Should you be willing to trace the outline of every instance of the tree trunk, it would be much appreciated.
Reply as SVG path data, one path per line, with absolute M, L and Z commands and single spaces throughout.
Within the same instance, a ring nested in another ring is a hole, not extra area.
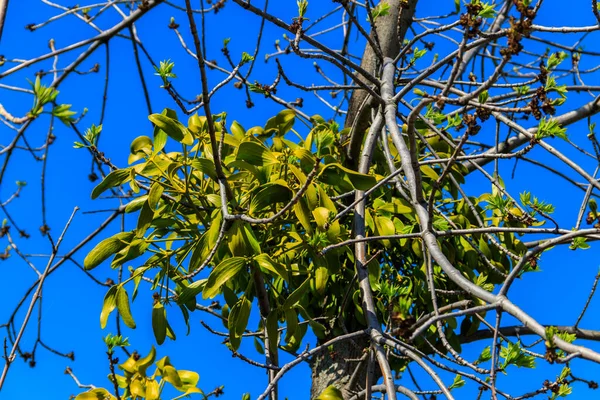
M 330 349 L 322 351 L 314 356 L 310 361 L 312 374 L 311 399 L 315 399 L 321 393 L 329 386 L 333 385 L 342 391 L 344 399 L 349 399 L 351 395 L 360 390 L 364 389 L 367 375 L 367 364 L 365 355 L 367 354 L 369 342 L 363 339 L 362 341 L 345 341 L 334 344 Z M 353 379 L 352 387 L 348 387 L 349 382 Z
M 375 22 L 377 33 L 383 56 L 393 58 L 397 56 L 401 48 L 401 44 L 412 21 L 416 6 L 417 0 L 408 0 L 407 5 L 401 7 L 402 0 L 386 0 L 390 7 L 390 11 L 388 15 L 377 18 Z M 370 124 L 371 111 L 373 104 L 366 91 L 362 90 L 355 90 L 350 99 L 344 127 L 352 128 L 347 153 L 350 165 L 354 167 L 358 166 L 358 157 L 364 134 Z M 378 74 L 379 61 L 375 52 L 371 46 L 367 43 L 362 57 L 361 66 L 364 70 L 373 75 Z M 361 81 L 368 85 L 367 80 L 361 77 Z M 373 32 L 370 37 L 374 37 Z
M 341 390 L 345 400 L 364 389 L 366 383 L 368 371 L 368 358 L 369 340 L 361 341 L 346 341 L 335 344 L 329 349 L 315 355 L 311 361 L 312 378 L 311 399 L 318 397 L 330 384 Z M 375 25 L 380 46 L 384 57 L 396 58 L 401 48 L 401 44 L 410 25 L 415 11 L 417 0 L 387 0 L 390 10 L 388 15 L 377 18 Z M 358 164 L 359 154 L 365 132 L 370 125 L 371 111 L 373 104 L 366 91 L 362 90 L 355 90 L 350 99 L 345 125 L 352 129 L 349 135 L 350 142 L 347 148 L 348 162 L 349 166 L 356 168 Z M 364 70 L 373 75 L 377 75 L 380 66 L 378 58 L 372 47 L 367 43 L 362 57 L 361 66 Z M 381 373 L 376 365 L 372 385 L 376 382 Z M 367 80 L 361 77 L 362 81 L 367 84 Z M 372 31 L 371 38 L 375 37 Z

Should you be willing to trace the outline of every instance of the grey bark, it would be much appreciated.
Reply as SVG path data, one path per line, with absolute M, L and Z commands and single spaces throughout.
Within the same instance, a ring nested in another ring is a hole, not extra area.
M 329 351 L 324 351 L 314 356 L 311 360 L 312 380 L 311 393 L 310 398 L 314 399 L 329 386 L 332 385 L 340 389 L 345 399 L 349 398 L 356 392 L 363 390 L 365 385 L 367 374 L 367 363 L 359 361 L 368 349 L 369 340 L 363 340 L 361 341 L 344 341 L 334 344 Z M 348 384 L 351 380 L 356 371 L 355 382 L 352 388 L 348 388 Z
M 408 0 L 408 6 L 402 7 L 400 0 L 387 0 L 390 7 L 390 14 L 376 19 L 375 25 L 383 57 L 396 58 L 401 48 L 401 44 L 412 21 L 418 0 Z M 345 123 L 345 127 L 352 129 L 350 133 L 350 143 L 347 150 L 350 165 L 354 167 L 358 166 L 358 158 L 364 134 L 370 124 L 371 111 L 374 104 L 368 93 L 363 90 L 355 90 L 350 99 Z M 375 77 L 381 63 L 372 47 L 367 44 L 364 51 L 361 63 L 361 67 Z M 365 84 L 369 83 L 361 77 Z

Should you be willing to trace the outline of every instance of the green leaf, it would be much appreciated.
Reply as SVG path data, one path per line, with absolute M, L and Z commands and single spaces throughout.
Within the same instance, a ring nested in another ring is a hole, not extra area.
M 258 255 L 254 259 L 258 266 L 272 273 L 276 276 L 282 277 L 285 281 L 289 281 L 287 271 L 285 267 L 280 263 L 276 262 L 267 254 L 263 253 Z
M 374 219 L 376 229 L 376 233 L 380 236 L 389 236 L 395 234 L 395 226 L 391 219 L 384 217 L 380 216 L 376 216 Z M 386 239 L 387 240 L 382 240 L 382 244 L 387 247 L 391 246 L 391 241 Z
M 117 290 L 116 297 L 116 305 L 119 313 L 122 319 L 126 326 L 130 328 L 135 329 L 136 325 L 131 313 L 130 309 L 128 293 L 123 287 L 122 285 L 119 285 Z
M 588 240 L 584 237 L 577 237 L 572 240 L 571 246 L 570 244 L 569 249 L 572 250 L 580 249 L 584 250 L 588 249 L 591 247 L 586 241 Z
M 146 231 L 150 226 L 154 218 L 155 210 L 149 205 L 149 201 L 143 204 L 141 211 L 139 215 L 137 224 L 136 233 L 138 237 L 143 237 Z
M 482 104 L 486 103 L 489 97 L 489 94 L 487 90 L 482 92 L 481 92 L 478 97 L 478 100 L 480 104 Z
M 344 167 L 338 163 L 332 163 L 324 166 L 319 173 L 319 180 L 330 185 L 335 186 L 342 185 L 342 180 L 349 184 L 350 184 L 353 189 L 363 190 L 367 190 L 374 186 L 377 182 L 374 176 L 363 174 Z
M 177 372 L 182 383 L 182 388 L 188 390 L 185 388 L 191 387 L 195 387 L 198 383 L 200 378 L 198 373 L 197 373 L 193 371 L 182 370 L 178 370 Z
M 255 254 L 261 254 L 262 252 L 259 244 L 255 236 L 251 227 L 246 223 L 242 221 L 235 221 L 232 225 L 228 232 L 228 238 L 229 240 L 228 245 L 232 255 L 236 257 L 241 256 L 251 256 Z
M 111 267 L 115 268 L 121 265 L 127 261 L 132 260 L 140 256 L 147 250 L 149 243 L 142 239 L 134 239 L 130 244 L 118 253 L 116 255 L 111 263 Z
M 284 181 L 280 180 L 275 182 L 265 185 L 252 199 L 249 209 L 250 214 L 252 214 L 276 203 L 286 203 L 290 201 L 293 196 L 293 192 Z
M 243 295 L 238 302 L 232 308 L 228 318 L 228 324 L 230 343 L 233 349 L 237 350 L 241 342 L 241 338 L 247 326 L 251 308 L 251 302 Z
M 61 104 L 63 105 L 58 105 L 54 107 L 51 114 L 60 119 L 65 125 L 70 126 L 70 123 L 74 121 L 73 116 L 77 114 L 76 112 L 71 110 L 71 104 Z
M 109 257 L 127 247 L 135 235 L 131 232 L 122 232 L 102 241 L 88 254 L 84 260 L 84 268 L 87 270 L 91 270 L 99 265 Z
M 145 195 L 133 199 L 133 200 L 128 203 L 125 209 L 125 213 L 130 213 L 134 212 L 139 211 L 147 200 L 147 195 Z
M 219 293 L 221 286 L 240 272 L 246 265 L 246 259 L 242 257 L 231 257 L 221 262 L 210 274 L 203 291 L 203 298 L 206 299 L 215 297 Z
M 157 206 L 160 199 L 163 193 L 164 189 L 164 188 L 160 183 L 156 182 L 154 183 L 153 183 L 148 194 L 148 203 L 151 209 L 154 210 Z
M 326 287 L 329 276 L 329 273 L 326 267 L 318 267 L 315 271 L 315 288 L 317 292 L 322 296 L 325 292 Z
M 254 141 L 246 141 L 241 143 L 238 148 L 236 160 L 240 160 L 245 161 L 252 165 L 259 166 L 265 166 L 279 163 L 277 156 L 263 145 Z
M 266 326 L 268 337 L 268 347 L 271 353 L 277 352 L 278 341 L 279 343 L 278 319 L 277 310 L 272 310 L 270 314 L 266 317 Z
M 138 153 L 147 154 L 143 151 L 145 150 L 150 150 L 152 147 L 152 140 L 147 136 L 137 136 L 132 142 L 130 146 L 130 152 L 133 156 L 134 155 Z
M 384 0 L 383 0 L 376 6 L 371 9 L 371 15 L 367 17 L 367 21 L 371 22 L 375 22 L 378 17 L 389 15 L 390 9 L 390 5 Z
M 167 326 L 166 311 L 164 307 L 160 302 L 156 302 L 153 307 L 152 314 L 152 326 L 155 338 L 158 344 L 161 345 L 165 340 L 167 333 Z
M 178 297 L 178 304 L 186 304 L 190 301 L 194 299 L 194 302 L 196 296 L 201 292 L 202 292 L 207 281 L 207 279 L 203 279 L 196 281 L 185 287 L 182 290 Z
M 106 326 L 107 320 L 109 316 L 116 307 L 116 301 L 118 286 L 112 286 L 107 292 L 104 298 L 103 305 L 100 317 L 100 325 L 103 330 Z
M 287 325 L 286 328 L 286 333 L 285 342 L 290 343 L 298 328 L 299 324 L 297 313 L 294 309 L 285 309 L 285 317 Z
M 115 170 L 110 173 L 104 178 L 102 182 L 95 187 L 92 192 L 91 198 L 95 199 L 101 194 L 105 191 L 113 187 L 116 187 L 128 182 L 131 180 L 131 171 L 130 167 L 125 169 L 121 169 Z
M 149 367 L 153 364 L 156 356 L 156 351 L 153 345 L 152 345 L 150 351 L 148 355 L 144 357 L 139 359 L 135 364 L 135 368 L 140 375 L 145 376 L 146 376 L 146 372 Z M 132 371 L 127 371 L 130 372 L 134 372 Z
M 194 158 L 191 163 L 191 167 L 199 171 L 203 174 L 207 176 L 217 182 L 217 176 L 215 166 L 213 161 L 205 158 Z
M 193 145 L 193 138 L 191 134 L 183 124 L 176 120 L 166 115 L 160 114 L 153 114 L 148 117 L 151 122 L 157 127 L 161 130 L 165 132 L 168 136 L 181 143 L 187 145 Z
M 267 135 L 273 130 L 277 136 L 282 136 L 289 132 L 293 126 L 295 121 L 295 111 L 289 109 L 285 109 L 280 112 L 274 117 L 270 118 L 265 125 L 264 131 Z
M 167 365 L 163 368 L 162 375 L 163 379 L 171 384 L 176 388 L 180 388 L 183 384 L 176 369 L 172 366 L 171 365 Z
M 246 135 L 246 131 L 240 123 L 236 121 L 234 121 L 230 127 L 230 131 L 236 139 L 243 140 Z
M 311 278 L 307 278 L 298 288 L 291 293 L 285 301 L 282 310 L 288 310 L 294 307 L 306 293 L 310 287 L 310 282 Z

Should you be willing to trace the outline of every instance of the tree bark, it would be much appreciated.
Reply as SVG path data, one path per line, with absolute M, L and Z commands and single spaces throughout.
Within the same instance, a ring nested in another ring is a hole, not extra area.
M 310 399 L 314 399 L 320 395 L 328 386 L 333 385 L 342 391 L 344 399 L 348 399 L 355 393 L 364 389 L 367 375 L 367 363 L 366 357 L 362 357 L 367 354 L 369 343 L 367 339 L 362 341 L 345 341 L 334 344 L 331 348 L 315 355 L 311 360 L 312 382 Z M 352 387 L 347 387 L 356 372 Z
M 398 54 L 401 48 L 401 44 L 412 21 L 418 0 L 407 0 L 408 4 L 402 7 L 403 0 L 386 0 L 390 7 L 390 11 L 388 15 L 377 18 L 375 24 L 377 35 L 383 56 L 394 59 Z M 374 103 L 366 91 L 362 90 L 355 90 L 350 99 L 344 127 L 351 128 L 350 137 L 350 142 L 347 149 L 348 164 L 355 168 L 358 164 L 358 157 L 364 134 L 370 124 L 371 113 Z M 361 67 L 372 75 L 376 76 L 383 60 L 378 60 L 377 55 L 371 46 L 367 44 L 363 53 Z M 366 79 L 360 78 L 367 85 Z M 369 35 L 374 38 L 373 32 Z

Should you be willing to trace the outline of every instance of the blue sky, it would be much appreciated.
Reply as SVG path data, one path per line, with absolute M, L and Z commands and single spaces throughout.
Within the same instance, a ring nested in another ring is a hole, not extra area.
M 44 342 L 62 352 L 75 351 L 76 361 L 57 357 L 42 349 L 38 351 L 34 370 L 19 360 L 12 365 L 1 399 L 37 398 L 65 399 L 79 391 L 69 376 L 61 372 L 70 365 L 81 382 L 107 386 L 107 364 L 101 337 L 115 329 L 113 320 L 103 332 L 99 326 L 99 315 L 105 288 L 95 284 L 71 263 L 67 263 L 50 277 L 44 288 L 42 335 Z M 535 273 L 516 283 L 510 297 L 543 323 L 570 324 L 575 320 L 598 270 L 597 246 L 585 252 L 559 249 L 542 258 L 543 273 Z M 58 123 L 54 133 L 58 137 L 49 154 L 47 176 L 48 222 L 55 238 L 77 204 L 81 209 L 65 239 L 61 253 L 70 249 L 109 213 L 83 214 L 89 211 L 112 208 L 115 203 L 109 200 L 91 201 L 89 195 L 94 185 L 87 179 L 91 162 L 87 151 L 73 149 L 74 133 Z M 266 382 L 264 371 L 249 367 L 220 345 L 221 339 L 207 333 L 198 321 L 215 322 L 198 312 L 192 314 L 192 333 L 187 337 L 178 312 L 172 312 L 177 342 L 168 341 L 158 349 L 158 356 L 169 355 L 176 368 L 195 370 L 201 374 L 200 387 L 208 391 L 219 385 L 225 385 L 225 399 L 239 399 L 244 392 L 252 392 L 253 398 L 264 390 Z M 121 39 L 110 42 L 110 80 L 104 130 L 100 146 L 116 165 L 126 166 L 130 140 L 151 132 L 130 42 Z M 27 24 L 40 22 L 57 13 L 55 9 L 33 0 L 14 1 L 10 4 L 0 50 L 7 58 L 31 58 L 48 51 L 47 40 L 52 36 L 58 48 L 88 37 L 94 30 L 73 19 L 60 20 L 33 33 L 22 28 Z M 47 240 L 41 237 L 40 179 L 41 163 L 34 161 L 27 151 L 16 151 L 0 189 L 2 202 L 14 191 L 16 180 L 29 182 L 20 197 L 8 207 L 16 222 L 31 234 L 31 239 L 18 241 L 22 251 L 32 253 L 48 250 Z M 180 46 L 173 32 L 165 28 L 172 14 L 186 33 L 186 16 L 162 5 L 150 13 L 138 26 L 138 32 L 155 61 L 171 59 L 176 63 L 174 86 L 188 99 L 201 91 L 197 64 Z M 512 193 L 527 190 L 557 206 L 557 220 L 569 225 L 574 223 L 583 193 L 542 170 L 520 163 L 515 180 L 509 179 L 513 165 L 510 161 L 500 171 Z M 229 47 L 235 60 L 243 51 L 253 53 L 259 20 L 229 2 L 221 13 L 207 16 L 208 58 L 226 63 L 219 52 L 224 38 L 232 37 Z M 80 125 L 82 129 L 99 120 L 105 68 L 105 51 L 101 48 L 78 69 L 86 71 L 97 62 L 102 63 L 98 74 L 71 77 L 60 88 L 59 102 L 70 103 L 77 112 L 86 108 L 90 111 Z M 246 128 L 263 123 L 282 108 L 259 96 L 252 97 L 256 107 L 247 110 L 243 93 L 229 86 L 213 99 L 212 112 L 228 111 L 230 121 L 237 120 Z M 4 321 L 36 275 L 14 254 L 9 260 L 0 263 L 6 285 L 4 300 L 0 310 L 0 323 Z M 536 23 L 546 25 L 586 25 L 595 23 L 587 2 L 574 2 L 568 7 L 557 0 L 547 0 Z M 139 328 L 134 331 L 123 330 L 131 339 L 133 349 L 145 354 L 154 342 L 150 325 L 151 292 L 146 287 L 141 290 L 132 310 Z M 539 387 L 544 379 L 553 379 L 561 368 L 555 366 L 534 371 L 520 370 L 508 377 L 513 393 Z M 271 83 L 276 74 L 275 62 L 263 63 L 264 54 L 274 51 L 273 40 L 283 33 L 268 24 L 253 78 L 262 83 Z M 307 399 L 310 385 L 310 372 L 307 365 L 300 365 L 282 382 L 281 393 L 291 399 Z M 149 63 L 143 60 L 142 66 L 151 92 L 153 112 L 175 106 L 160 84 Z M 283 57 L 282 61 L 290 77 L 309 84 L 314 74 L 312 62 Z M 31 106 L 31 96 L 0 90 L 0 102 L 15 115 L 23 115 Z M 304 99 L 303 112 L 331 117 L 333 113 L 309 93 L 300 93 Z M 288 22 L 296 14 L 295 0 L 271 2 L 271 11 Z M 48 130 L 47 119 L 36 122 L 26 135 L 34 146 L 41 144 Z M 419 15 L 453 10 L 453 1 L 423 2 L 418 11 Z M 22 86 L 41 67 L 34 67 L 4 79 L 0 83 Z M 594 300 L 582 324 L 584 328 L 597 329 L 598 302 Z M 467 187 L 471 194 L 489 190 L 489 184 L 474 174 Z M 582 123 L 569 128 L 569 134 L 579 143 L 583 143 L 587 127 Z M 93 272 L 102 281 L 117 274 L 104 264 Z M 102 239 L 120 230 L 119 222 L 113 222 L 86 250 Z M 35 316 L 23 340 L 25 350 L 35 338 Z M 584 399 L 591 394 L 582 385 L 575 385 L 573 399 Z M 280 85 L 277 96 L 293 99 L 299 94 Z M 97 20 L 100 26 L 107 27 L 119 19 L 113 14 Z M 241 345 L 253 358 L 260 359 L 250 340 Z M 598 376 L 599 368 L 577 370 L 589 379 Z M 531 154 L 549 164 L 555 161 L 538 150 Z M 469 384 L 456 396 L 468 398 L 474 386 Z M 66 66 L 77 53 L 60 57 L 59 65 Z M 589 100 L 580 94 L 568 108 Z M 0 126 L 3 145 L 11 132 Z M 586 41 L 588 50 L 597 50 L 592 36 Z M 311 1 L 308 17 L 320 14 Z M 574 35 L 559 40 L 572 45 L 577 39 Z M 333 35 L 323 35 L 324 43 L 335 43 Z M 43 270 L 45 258 L 36 258 L 36 266 Z M 560 146 L 566 153 L 575 157 L 577 153 L 566 146 Z M 217 83 L 222 76 L 211 74 L 211 84 Z M 131 227 L 135 220 L 128 216 L 124 226 Z M 449 47 L 442 45 L 435 50 L 443 54 Z M 468 348 L 466 354 L 476 356 L 476 349 Z M 352 47 L 361 50 L 362 43 L 359 39 Z M 598 85 L 598 77 L 585 82 Z M 84 250 L 76 258 L 81 262 L 85 254 Z M 493 131 L 484 131 L 479 135 L 493 135 Z M 594 165 L 585 160 L 588 171 Z M 320 63 L 328 72 L 332 69 Z

